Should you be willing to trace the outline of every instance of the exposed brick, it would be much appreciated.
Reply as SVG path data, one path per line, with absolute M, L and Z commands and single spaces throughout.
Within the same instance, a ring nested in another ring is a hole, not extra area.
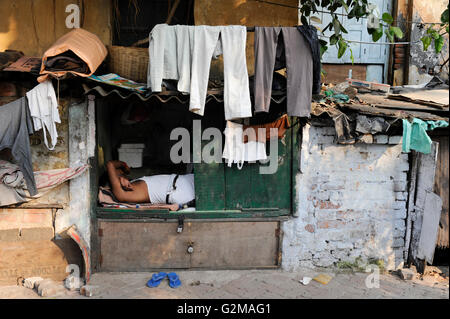
M 342 181 L 336 181 L 334 182 L 327 182 L 322 184 L 321 187 L 322 190 L 341 190 L 345 188 L 345 183 Z
M 34 211 L 30 211 L 24 212 L 23 217 L 23 222 L 26 223 L 32 223 L 36 224 L 43 223 L 46 219 L 46 213 L 43 212 L 38 210 L 32 210 Z
M 330 201 L 324 200 L 326 201 L 320 200 L 319 200 L 315 203 L 314 207 L 316 207 L 319 209 L 337 209 L 341 207 L 341 204 L 332 202 Z
M 324 229 L 335 228 L 339 228 L 345 226 L 346 222 L 342 221 L 334 220 L 328 220 L 326 221 L 318 221 L 317 224 L 318 228 Z
M 315 225 L 309 224 L 305 226 L 305 230 L 311 233 L 314 233 L 315 229 L 314 226 Z

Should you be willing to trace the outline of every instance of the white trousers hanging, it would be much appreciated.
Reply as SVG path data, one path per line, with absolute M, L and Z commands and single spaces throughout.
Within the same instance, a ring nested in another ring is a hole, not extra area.
M 224 69 L 224 97 L 225 119 L 229 120 L 237 118 L 252 117 L 247 65 L 246 60 L 246 40 L 247 34 L 246 27 L 242 26 L 196 26 L 194 30 L 194 39 L 192 55 L 191 81 L 190 96 L 190 110 L 196 114 L 203 115 L 205 106 L 211 61 L 220 37 L 223 55 Z

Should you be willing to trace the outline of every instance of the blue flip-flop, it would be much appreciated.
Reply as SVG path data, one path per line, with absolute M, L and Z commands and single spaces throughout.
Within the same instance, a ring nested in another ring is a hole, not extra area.
M 167 273 L 163 272 L 158 272 L 160 273 L 153 274 L 151 279 L 147 282 L 147 286 L 151 288 L 156 287 L 158 287 L 162 280 L 166 277 L 167 277 Z
M 172 288 L 176 288 L 181 286 L 181 282 L 177 274 L 173 272 L 169 273 L 168 272 L 169 286 Z

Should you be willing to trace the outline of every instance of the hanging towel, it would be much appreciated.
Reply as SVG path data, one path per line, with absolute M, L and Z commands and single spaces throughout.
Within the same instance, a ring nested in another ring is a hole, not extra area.
M 193 49 L 191 74 L 190 111 L 203 116 L 205 105 L 211 61 L 212 57 L 217 55 L 222 51 L 223 52 L 224 72 L 224 97 L 225 119 L 229 120 L 238 118 L 251 117 L 251 105 L 247 67 L 246 60 L 246 40 L 247 34 L 246 27 L 242 26 L 196 26 L 194 30 L 194 45 Z M 218 40 L 221 45 L 221 50 L 218 46 Z
M 276 60 L 278 39 L 281 33 L 283 40 L 278 44 L 284 46 L 286 62 L 287 82 L 287 113 L 289 116 L 306 117 L 310 117 L 313 80 L 313 62 L 311 50 L 303 35 L 295 27 L 255 27 L 255 78 L 254 85 L 255 107 L 255 112 L 269 112 L 273 75 Z
M 244 143 L 243 138 L 243 125 L 228 121 L 227 120 L 227 125 L 224 132 L 225 136 L 225 143 L 223 155 L 222 157 L 225 159 L 228 164 L 228 167 L 231 167 L 233 163 L 237 164 L 238 169 L 242 169 L 244 161 L 250 162 L 267 159 L 265 143 L 261 142 L 253 141 L 249 141 L 248 143 Z
M 58 132 L 57 134 L 56 123 L 61 123 L 60 116 L 59 116 L 57 100 L 53 86 L 50 80 L 47 80 L 26 93 L 31 116 L 33 120 L 34 128 L 36 131 L 42 129 L 44 137 L 44 142 L 49 150 L 53 150 L 57 142 Z M 51 142 L 49 147 L 47 138 L 46 129 L 48 130 Z
M 8 104 L 0 106 L 0 150 L 7 148 L 11 149 L 11 153 L 23 174 L 28 188 L 31 195 L 35 195 L 37 193 L 36 184 L 34 179 L 31 153 L 29 139 L 29 135 L 34 133 L 33 129 L 32 122 L 27 103 L 27 99 L 24 97 Z
M 407 153 L 413 150 L 426 154 L 430 154 L 431 150 L 432 140 L 428 135 L 426 131 L 428 130 L 432 130 L 438 127 L 448 127 L 448 122 L 444 121 L 424 121 L 418 118 L 414 118 L 411 124 L 407 119 L 403 119 L 403 130 L 402 147 L 402 151 Z

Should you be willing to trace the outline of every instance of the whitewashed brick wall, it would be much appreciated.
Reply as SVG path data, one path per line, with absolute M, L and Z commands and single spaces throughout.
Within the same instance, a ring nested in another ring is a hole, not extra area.
M 335 127 L 319 127 L 306 125 L 303 129 L 303 137 L 301 155 L 301 173 L 297 174 L 297 181 L 298 217 L 285 222 L 283 226 L 282 267 L 287 270 L 295 270 L 305 267 L 333 267 L 340 261 L 354 262 L 358 256 L 364 261 L 371 258 L 384 260 L 385 268 L 392 269 L 401 266 L 403 259 L 406 214 L 408 155 L 401 152 L 400 137 L 377 136 L 374 144 L 339 145 L 334 143 Z

